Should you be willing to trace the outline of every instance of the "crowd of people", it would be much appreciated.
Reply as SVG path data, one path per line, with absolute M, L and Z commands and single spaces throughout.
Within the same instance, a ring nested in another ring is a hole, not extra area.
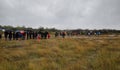
M 55 32 L 55 37 L 62 36 L 62 38 L 65 38 L 66 34 L 66 32 Z
M 10 30 L 5 30 L 4 32 L 4 36 L 5 40 L 17 40 L 21 39 L 19 40 L 23 39 L 21 40 L 35 39 L 49 39 L 51 37 L 49 32 L 45 31 L 40 31 L 36 32 L 38 31 L 26 30 L 27 31 L 23 30 L 18 30 L 14 31 Z M 72 32 L 63 31 L 59 32 L 56 32 L 54 33 L 55 37 L 56 38 L 60 36 L 63 38 L 65 38 L 65 36 L 77 36 L 82 35 L 82 33 L 78 32 Z M 90 31 L 83 34 L 89 36 L 94 35 L 99 35 L 102 33 L 98 31 L 99 32 L 94 32 Z M 2 34 L 0 32 L 0 40 L 2 38 Z
M 55 37 L 62 36 L 60 37 L 65 38 L 65 36 L 76 36 L 85 35 L 87 36 L 98 35 L 96 36 L 101 35 L 101 32 L 97 31 L 98 32 L 94 32 L 90 31 L 82 33 L 83 32 L 68 32 L 65 31 L 61 32 L 55 32 Z
M 49 32 L 45 31 L 44 32 L 40 31 L 39 32 L 35 31 L 28 31 L 20 30 L 22 31 L 16 30 L 18 31 L 5 30 L 4 33 L 5 40 L 20 40 L 18 39 L 23 40 L 27 39 L 25 40 L 32 39 L 38 39 L 36 38 L 43 39 L 49 39 L 50 37 L 50 36 Z M 1 37 L 2 39 L 2 36 Z

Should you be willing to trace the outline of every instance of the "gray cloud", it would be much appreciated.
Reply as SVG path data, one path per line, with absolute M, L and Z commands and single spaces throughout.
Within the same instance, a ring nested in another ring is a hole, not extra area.
M 119 25 L 120 19 L 120 8 L 119 10 L 120 1 L 118 0 L 0 0 L 0 25 L 4 25 L 23 26 L 21 25 L 33 27 L 35 28 L 40 26 L 47 27 L 54 27 L 60 29 L 69 29 L 74 28 L 74 29 L 78 28 L 87 29 L 98 29 L 107 28 L 116 29 L 120 29 L 120 23 Z

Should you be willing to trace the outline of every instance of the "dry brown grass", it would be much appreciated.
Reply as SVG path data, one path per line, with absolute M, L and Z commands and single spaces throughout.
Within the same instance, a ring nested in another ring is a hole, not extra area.
M 98 37 L 92 38 L 94 37 L 90 37 L 86 38 L 67 38 L 63 39 L 61 38 L 42 40 L 39 42 L 36 40 L 15 41 L 8 41 L 0 40 L 0 70 L 120 70 L 120 37 L 115 38 L 111 38 L 107 37 L 106 38 Z

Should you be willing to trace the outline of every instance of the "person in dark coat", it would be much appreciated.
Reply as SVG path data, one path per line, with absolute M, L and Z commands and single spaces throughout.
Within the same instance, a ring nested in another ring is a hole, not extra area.
M 13 39 L 12 38 L 12 31 L 10 31 L 9 34 L 9 40 Z
M 46 30 L 44 34 L 44 39 L 47 39 L 48 32 Z
M 20 32 L 16 32 L 15 36 L 16 34 L 16 40 L 18 40 L 19 34 L 18 33 Z
M 41 39 L 44 39 L 44 34 L 45 33 L 41 32 Z
M 7 40 L 8 34 L 8 32 L 6 30 L 4 33 L 5 40 Z
M 32 37 L 32 32 L 31 30 L 29 34 L 31 40 Z
M 0 40 L 2 38 L 2 34 L 0 34 Z

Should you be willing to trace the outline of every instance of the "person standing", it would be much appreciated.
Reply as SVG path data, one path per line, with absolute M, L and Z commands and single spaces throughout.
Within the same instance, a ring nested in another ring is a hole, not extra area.
M 9 40 L 13 39 L 12 38 L 12 31 L 10 31 L 9 34 Z
M 34 32 L 34 36 L 36 40 L 37 38 L 37 32 Z
M 58 37 L 59 33 L 57 32 L 55 32 L 55 37 Z
M 29 37 L 29 31 L 25 31 L 27 32 L 27 41 Z
M 32 38 L 32 31 L 30 31 L 29 36 L 31 40 Z
M 12 33 L 13 37 L 13 40 L 15 40 L 16 36 L 15 32 Z
M 45 30 L 44 37 L 46 40 L 47 38 L 48 32 L 46 31 Z
M 49 32 L 47 36 L 48 38 L 49 40 L 50 38 L 50 34 Z
M 65 32 L 62 32 L 62 37 L 65 38 Z
M 35 38 L 34 34 L 35 36 L 34 32 L 35 33 L 33 30 L 32 35 L 33 40 Z
M 19 32 L 17 32 L 15 33 L 16 39 L 17 40 L 18 40 L 19 34 Z
M 41 37 L 39 33 L 37 36 L 38 43 L 39 42 L 40 42 Z
M 2 38 L 2 34 L 0 34 L 0 40 Z
M 6 30 L 4 33 L 5 40 L 7 40 L 8 34 L 8 32 Z

